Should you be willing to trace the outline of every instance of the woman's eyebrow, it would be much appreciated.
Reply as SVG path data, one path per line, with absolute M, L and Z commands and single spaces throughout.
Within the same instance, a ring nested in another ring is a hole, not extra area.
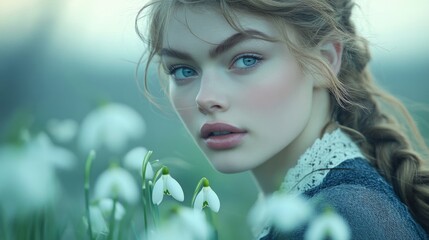
M 169 48 L 162 48 L 159 53 L 159 54 L 161 57 L 166 56 L 180 59 L 185 60 L 192 60 L 192 58 L 189 54 L 176 50 Z
M 209 52 L 210 58 L 214 58 L 232 48 L 239 43 L 240 43 L 246 40 L 253 39 L 264 39 L 262 40 L 270 39 L 270 37 L 266 35 L 266 34 L 256 30 L 246 30 L 242 32 L 239 32 L 229 37 L 222 42 Z
M 236 33 L 232 35 L 223 41 L 214 48 L 209 51 L 210 58 L 214 58 L 234 47 L 237 44 L 250 39 L 260 39 L 270 41 L 272 41 L 270 37 L 264 33 L 256 30 L 244 30 L 246 31 Z M 176 50 L 169 48 L 161 48 L 159 55 L 162 56 L 168 56 L 185 60 L 192 60 L 192 57 L 187 53 Z

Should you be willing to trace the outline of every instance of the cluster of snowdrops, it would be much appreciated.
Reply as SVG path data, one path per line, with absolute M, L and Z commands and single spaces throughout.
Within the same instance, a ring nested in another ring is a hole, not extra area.
M 22 130 L 16 141 L 4 143 L 0 147 L 0 239 L 20 239 L 136 239 L 150 240 L 165 239 L 201 240 L 218 239 L 220 230 L 214 219 L 222 207 L 218 196 L 212 188 L 208 179 L 204 177 L 196 184 L 190 206 L 183 206 L 185 193 L 169 167 L 156 160 L 151 160 L 152 152 L 141 146 L 132 148 L 122 157 L 122 161 L 114 162 L 91 182 L 91 169 L 94 161 L 98 161 L 96 151 L 102 146 L 117 152 L 128 147 L 129 140 L 141 138 L 145 131 L 145 123 L 142 117 L 133 109 L 123 104 L 109 103 L 94 110 L 87 115 L 80 125 L 75 120 L 52 120 L 47 125 L 47 133 L 43 132 L 32 134 L 27 130 Z M 302 197 L 281 192 L 277 192 L 271 196 L 260 198 L 250 210 L 248 217 L 249 228 L 257 235 L 265 230 L 272 228 L 282 232 L 288 232 L 307 225 L 305 239 L 350 239 L 350 231 L 345 221 L 332 208 L 318 213 L 312 204 Z M 58 217 L 55 212 L 61 211 L 61 186 L 57 174 L 76 165 L 77 159 L 76 155 L 65 147 L 66 143 L 76 138 L 81 150 L 87 153 L 84 170 L 84 200 L 78 205 L 83 207 L 76 212 L 82 213 L 80 218 L 69 219 L 65 216 Z M 165 216 L 159 213 L 165 196 L 178 201 L 170 208 Z

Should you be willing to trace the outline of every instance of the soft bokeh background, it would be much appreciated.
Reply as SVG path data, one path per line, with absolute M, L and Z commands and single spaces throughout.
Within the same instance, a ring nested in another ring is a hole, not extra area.
M 159 110 L 147 101 L 139 89 L 135 75 L 138 60 L 145 48 L 134 32 L 134 18 L 145 1 L 132 0 L 112 1 L 90 0 L 59 1 L 55 0 L 2 0 L 0 4 L 0 137 L 1 145 L 14 140 L 23 128 L 28 129 L 31 135 L 46 131 L 48 122 L 52 119 L 72 119 L 80 123 L 89 112 L 101 104 L 111 102 L 126 104 L 139 112 L 146 122 L 146 134 L 140 139 L 129 143 L 129 148 L 143 146 L 154 151 L 154 157 L 166 162 L 175 178 L 184 185 L 185 205 L 189 206 L 194 188 L 200 178 L 206 175 L 221 199 L 221 210 L 217 217 L 221 230 L 220 239 L 249 239 L 249 231 L 246 224 L 246 214 L 258 195 L 256 187 L 249 173 L 227 175 L 215 172 L 209 165 L 187 135 L 185 130 L 170 109 Z M 408 106 L 412 106 L 412 113 L 416 116 L 425 136 L 429 136 L 428 112 L 424 110 L 429 102 L 429 14 L 429 2 L 425 0 L 402 1 L 398 0 L 358 0 L 360 7 L 355 10 L 355 18 L 360 31 L 369 39 L 373 53 L 372 69 L 379 83 L 405 101 Z M 58 176 L 61 182 L 64 207 L 75 211 L 64 211 L 64 215 L 75 213 L 81 214 L 83 210 L 83 169 L 86 153 L 79 150 L 74 142 L 63 145 L 74 151 L 78 159 L 72 169 L 59 171 Z M 126 150 L 113 156 L 103 151 L 99 152 L 93 170 L 93 179 L 113 161 L 120 161 Z

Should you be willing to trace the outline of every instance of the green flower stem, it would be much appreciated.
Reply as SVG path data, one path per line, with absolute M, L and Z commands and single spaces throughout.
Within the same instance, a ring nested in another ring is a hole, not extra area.
M 159 169 L 158 170 L 153 178 L 152 182 L 155 183 L 156 183 L 156 181 L 159 177 L 159 176 L 165 172 L 167 172 L 167 175 L 169 171 L 167 167 L 165 166 L 163 166 Z
M 213 234 L 213 238 L 211 239 L 215 240 L 218 240 L 218 231 L 216 226 L 217 226 L 216 222 L 217 222 L 216 216 L 212 210 L 208 209 L 204 211 L 207 213 L 208 211 L 208 218 L 209 218 L 208 220 L 209 222 L 212 226 L 214 231 Z
M 87 158 L 85 167 L 84 186 L 85 204 L 86 210 L 86 214 L 88 226 L 88 233 L 90 240 L 94 240 L 92 229 L 91 219 L 90 215 L 90 211 L 89 204 L 90 206 L 89 200 L 90 180 L 90 172 L 93 160 L 94 160 L 95 156 L 96 155 L 94 150 L 92 150 L 89 154 Z
M 153 223 L 156 228 L 158 222 L 157 220 L 159 219 L 159 210 L 157 206 L 153 204 L 151 200 L 152 200 L 153 183 L 151 182 L 149 182 L 149 187 L 148 196 L 150 212 L 151 214 Z
M 143 161 L 142 168 L 142 174 L 141 174 L 143 179 L 142 182 L 143 186 L 142 184 L 143 189 L 145 188 L 146 180 L 146 172 L 147 166 L 149 162 L 149 160 L 153 152 L 154 151 L 148 151 L 145 156 Z
M 159 213 L 156 205 L 153 204 L 151 200 L 152 196 L 153 185 L 151 181 L 150 180 L 145 190 L 143 191 L 142 196 L 143 213 L 144 217 L 144 230 L 146 238 L 148 238 L 147 234 L 149 231 L 149 223 L 151 220 L 151 222 L 155 228 L 157 224 L 157 219 L 159 219 Z M 149 214 L 151 217 L 151 219 L 149 219 Z
M 115 219 L 116 207 L 118 199 L 117 196 L 113 199 L 113 205 L 112 210 L 110 215 L 109 224 L 109 229 L 108 240 L 113 240 L 115 231 L 115 225 L 116 221 Z
M 208 182 L 207 178 L 203 177 L 198 183 L 195 189 L 192 199 L 191 203 L 191 207 L 194 207 L 194 204 L 196 197 L 200 190 L 203 185 L 208 184 Z
M 144 229 L 145 239 L 149 238 L 148 237 L 147 235 L 148 231 L 148 220 L 146 208 L 147 202 L 147 196 L 146 198 L 147 193 L 146 193 L 145 189 L 142 189 L 142 199 L 141 197 L 142 206 L 144 221 Z M 143 181 L 145 181 L 144 178 Z
M 153 184 L 157 182 L 155 181 L 162 175 L 169 174 L 169 170 L 166 166 L 162 166 L 156 173 L 153 179 L 152 183 L 149 188 L 148 196 L 149 200 L 149 204 L 152 206 L 151 211 L 154 224 L 158 223 L 157 222 L 157 219 L 159 219 L 159 211 L 158 206 L 152 203 L 152 198 Z
M 149 164 L 149 160 L 153 152 L 154 151 L 148 151 L 145 156 L 143 160 L 141 172 L 142 180 L 142 203 L 144 222 L 144 229 L 146 240 L 148 237 L 147 233 L 149 232 L 148 225 L 148 210 L 149 210 L 152 203 L 151 202 L 150 194 L 151 188 L 149 187 L 150 188 L 147 187 L 146 178 L 146 173 L 147 165 Z

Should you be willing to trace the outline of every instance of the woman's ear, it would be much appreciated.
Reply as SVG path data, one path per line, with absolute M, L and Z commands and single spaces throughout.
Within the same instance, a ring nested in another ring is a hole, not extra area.
M 335 41 L 327 41 L 327 42 L 323 44 L 320 48 L 320 50 L 322 55 L 328 62 L 331 67 L 332 71 L 336 74 L 338 74 L 341 68 L 342 59 L 343 45 L 341 42 Z

